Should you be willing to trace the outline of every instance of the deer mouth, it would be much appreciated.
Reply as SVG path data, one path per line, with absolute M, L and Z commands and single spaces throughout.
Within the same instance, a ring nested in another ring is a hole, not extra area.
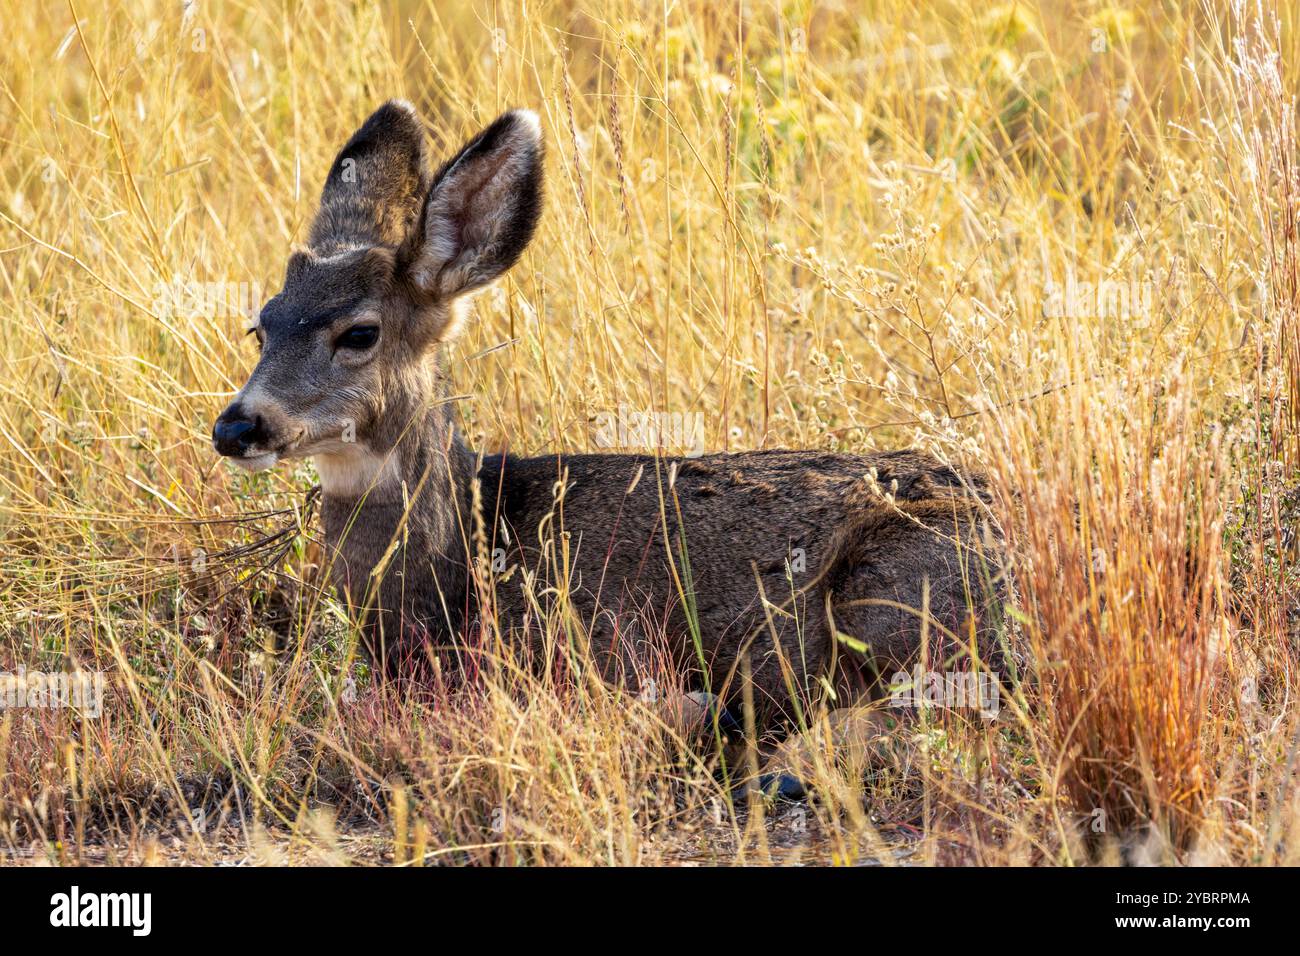
M 229 459 L 245 471 L 254 472 L 269 469 L 277 463 L 280 457 L 279 451 L 273 451 L 254 455 Z
M 270 469 L 282 459 L 290 455 L 303 436 L 305 430 L 301 430 L 294 438 L 278 446 L 267 451 L 250 453 L 240 457 L 230 458 L 234 463 L 249 472 L 253 472 Z

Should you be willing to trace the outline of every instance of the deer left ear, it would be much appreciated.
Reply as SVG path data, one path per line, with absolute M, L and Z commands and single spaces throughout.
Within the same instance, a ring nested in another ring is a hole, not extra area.
M 541 211 L 543 146 L 539 118 L 532 111 L 518 110 L 505 113 L 470 141 L 436 173 L 425 204 L 422 225 L 411 260 L 410 273 L 413 284 L 432 301 L 444 302 L 483 286 L 500 276 L 516 262 L 533 235 Z

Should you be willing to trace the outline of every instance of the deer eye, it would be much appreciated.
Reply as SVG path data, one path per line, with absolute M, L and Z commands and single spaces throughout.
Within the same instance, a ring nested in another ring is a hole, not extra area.
M 334 345 L 335 349 L 342 349 L 363 350 L 368 349 L 376 343 L 379 335 L 379 326 L 355 326 L 342 333 L 335 341 Z

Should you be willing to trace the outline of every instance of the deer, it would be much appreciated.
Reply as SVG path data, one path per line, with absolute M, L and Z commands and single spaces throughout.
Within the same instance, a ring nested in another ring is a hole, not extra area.
M 915 449 L 849 454 L 807 450 L 762 450 L 674 457 L 663 453 L 475 453 L 461 437 L 441 353 L 466 322 L 469 298 L 511 269 L 532 239 L 543 208 L 543 135 L 536 112 L 506 111 L 432 172 L 424 123 L 410 103 L 394 99 L 379 107 L 345 143 L 329 170 L 305 246 L 289 253 L 283 286 L 261 309 L 253 328 L 260 350 L 255 368 L 212 428 L 214 450 L 250 471 L 309 455 L 320 478 L 322 519 L 332 585 L 355 619 L 379 674 L 426 648 L 456 643 L 490 610 L 503 632 L 527 641 L 536 606 L 525 592 L 528 575 L 499 574 L 489 597 L 477 584 L 475 528 L 488 538 L 486 550 L 535 573 L 555 560 L 555 541 L 563 535 L 569 602 L 603 675 L 637 688 L 636 652 L 653 638 L 723 704 L 740 699 L 744 680 L 765 723 L 788 715 L 792 696 L 829 687 L 842 701 L 880 697 L 883 673 L 916 660 L 929 640 L 931 662 L 973 652 L 992 662 L 999 656 L 987 612 L 998 596 L 996 535 L 989 532 L 984 480 Z

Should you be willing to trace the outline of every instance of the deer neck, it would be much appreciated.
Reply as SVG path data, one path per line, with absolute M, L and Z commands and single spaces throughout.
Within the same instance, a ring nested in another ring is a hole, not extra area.
M 419 646 L 425 638 L 435 642 L 461 628 L 467 607 L 467 541 L 473 531 L 467 507 L 475 459 L 460 437 L 450 404 L 438 404 L 404 416 L 388 411 L 384 418 L 412 423 L 397 436 L 314 457 L 322 486 L 322 515 L 333 583 L 368 630 L 378 626 L 378 637 L 386 649 L 396 643 Z

